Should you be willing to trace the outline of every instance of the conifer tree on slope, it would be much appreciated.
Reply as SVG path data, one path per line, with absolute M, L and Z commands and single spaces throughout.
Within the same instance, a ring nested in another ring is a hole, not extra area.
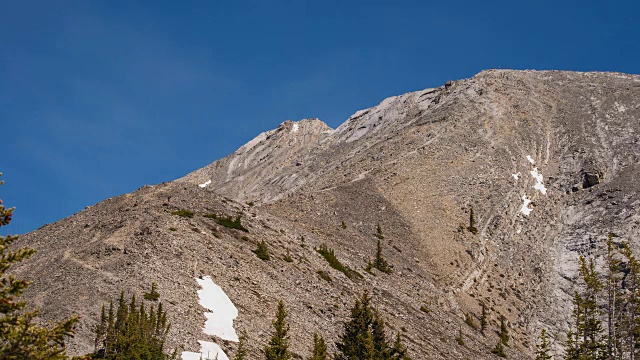
M 264 349 L 264 352 L 266 360 L 287 360 L 291 359 L 291 355 L 288 350 L 289 342 L 289 335 L 288 337 L 289 326 L 286 321 L 287 313 L 283 301 L 280 299 L 276 315 L 276 319 L 272 322 L 275 331 L 268 344 Z
M 406 360 L 410 359 L 406 353 L 406 347 L 401 343 L 401 338 L 397 335 L 395 344 L 391 347 L 386 337 L 385 324 L 382 318 L 377 310 L 371 306 L 371 299 L 366 291 L 359 300 L 357 299 L 351 311 L 350 320 L 345 324 L 343 333 L 340 337 L 340 341 L 336 345 L 338 352 L 335 358 L 337 360 L 375 360 L 402 359 Z
M 311 360 L 328 360 L 327 347 L 323 337 L 317 333 L 314 333 L 314 342 L 312 351 L 312 355 L 310 359 Z
M 66 359 L 65 348 L 65 339 L 74 334 L 74 325 L 78 322 L 78 317 L 73 317 L 54 325 L 50 328 L 39 326 L 37 321 L 38 311 L 28 309 L 25 302 L 20 300 L 20 296 L 29 283 L 6 274 L 7 270 L 14 264 L 29 258 L 35 251 L 27 247 L 16 249 L 10 249 L 11 245 L 17 240 L 18 236 L 0 236 L 0 359 L 7 360 L 38 359 L 46 360 L 53 359 Z M 6 209 L 0 198 L 0 227 L 8 225 L 12 219 L 13 208 Z M 4 182 L 0 181 L 0 186 Z
M 248 350 L 246 346 L 247 337 L 247 333 L 246 330 L 243 330 L 239 338 L 239 341 L 238 346 L 234 360 L 246 360 L 246 358 L 248 354 Z
M 550 345 L 548 337 L 545 329 L 542 329 L 539 339 L 539 343 L 536 346 L 536 356 L 535 360 L 551 360 L 552 356 L 549 354 L 550 350 Z

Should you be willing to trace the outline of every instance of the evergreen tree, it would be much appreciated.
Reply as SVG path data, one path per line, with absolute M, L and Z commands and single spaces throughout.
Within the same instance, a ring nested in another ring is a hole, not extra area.
M 501 322 L 500 327 L 499 338 L 503 345 L 508 346 L 509 337 L 508 333 L 508 329 L 506 319 L 502 314 L 500 320 Z
M 257 247 L 253 252 L 255 253 L 258 258 L 264 261 L 269 261 L 270 259 L 270 255 L 268 250 L 268 246 L 266 242 L 267 241 L 261 240 L 263 241 L 258 242 Z
M 133 295 L 128 305 L 123 292 L 121 292 L 118 302 L 118 307 L 114 314 L 113 301 L 110 304 L 107 316 L 104 306 L 101 315 L 101 319 L 95 330 L 96 349 L 91 358 L 98 359 L 121 360 L 160 360 L 173 358 L 168 354 L 164 352 L 164 347 L 170 326 L 167 322 L 166 314 L 161 303 L 150 307 L 148 312 L 143 302 L 138 303 Z
M 536 356 L 535 360 L 551 360 L 552 356 L 549 354 L 550 350 L 550 345 L 548 337 L 545 329 L 542 329 L 539 339 L 539 343 L 536 346 Z
M 372 309 L 373 315 L 373 320 L 371 325 L 371 329 L 372 337 L 374 348 L 374 358 L 379 359 L 389 359 L 390 355 L 390 348 L 388 342 L 386 338 L 385 325 L 384 321 L 381 317 L 377 309 Z
M 371 326 L 373 322 L 373 313 L 370 303 L 371 299 L 366 291 L 359 300 L 358 298 L 351 310 L 350 320 L 345 324 L 343 333 L 340 337 L 340 342 L 336 344 L 338 351 L 336 356 L 336 360 L 374 360 L 374 348 L 373 335 L 371 331 Z
M 474 214 L 473 208 L 470 208 L 469 225 L 467 228 L 468 230 L 469 231 L 474 234 L 474 235 L 478 233 L 478 230 L 475 225 L 476 225 L 476 222 Z
M 265 345 L 264 351 L 266 360 L 287 360 L 291 359 L 291 355 L 288 350 L 289 342 L 289 335 L 288 337 L 289 326 L 286 320 L 287 314 L 284 303 L 281 299 L 276 313 L 276 318 L 272 323 L 275 331 L 266 347 Z
M 640 263 L 633 254 L 628 244 L 624 244 L 620 252 L 623 256 L 626 262 L 627 274 L 624 281 L 625 287 L 627 291 L 624 300 L 625 306 L 623 316 L 621 316 L 621 337 L 624 337 L 625 341 L 624 351 L 629 354 L 629 360 L 635 360 L 639 345 L 637 340 L 640 333 L 640 317 L 637 316 L 640 311 Z
M 607 242 L 606 269 L 606 280 L 605 284 L 607 299 L 607 358 L 612 359 L 622 356 L 621 343 L 619 336 L 621 329 L 621 312 L 623 305 L 621 261 L 615 256 L 619 254 L 614 249 L 615 245 L 613 241 L 613 234 L 609 233 Z
M 377 243 L 376 257 L 373 263 L 370 260 L 366 269 L 369 270 L 375 268 L 384 273 L 389 274 L 393 272 L 393 267 L 388 264 L 387 260 L 383 257 L 382 251 L 381 240 L 379 239 Z
M 480 330 L 483 335 L 484 335 L 488 324 L 487 315 L 487 311 L 485 303 L 483 302 L 482 304 L 481 302 L 482 310 L 480 322 Z
M 506 353 L 505 353 L 503 341 L 500 339 L 499 338 L 496 345 L 491 351 L 491 353 L 495 354 L 497 356 L 504 358 L 506 358 Z
M 246 358 L 248 354 L 248 350 L 246 344 L 247 339 L 247 335 L 246 331 L 242 331 L 242 332 L 239 337 L 239 342 L 238 346 L 234 360 L 246 360 Z
M 0 359 L 7 360 L 38 359 L 48 360 L 53 359 L 66 359 L 65 348 L 65 339 L 74 335 L 74 327 L 78 320 L 76 316 L 48 327 L 39 326 L 38 311 L 28 309 L 25 302 L 20 300 L 21 294 L 30 283 L 6 274 L 9 269 L 13 264 L 21 262 L 27 259 L 36 252 L 26 246 L 20 249 L 10 249 L 12 244 L 17 240 L 17 236 L 0 236 Z M 14 209 L 5 207 L 0 198 L 0 227 L 9 225 L 12 219 Z M 0 181 L 0 186 L 4 182 Z
M 314 333 L 314 336 L 312 354 L 310 360 L 328 360 L 327 347 L 323 337 L 317 333 Z
M 399 332 L 396 335 L 396 337 L 390 352 L 390 359 L 393 360 L 411 360 L 411 359 L 408 355 L 408 351 L 406 347 L 402 342 L 401 336 Z
M 381 240 L 385 238 L 384 237 L 381 226 L 378 222 L 376 232 L 376 237 Z
M 462 328 L 460 325 L 459 328 L 458 334 L 455 338 L 456 342 L 461 346 L 465 344 L 464 340 L 463 331 L 462 333 Z
M 351 310 L 350 320 L 344 326 L 344 331 L 336 345 L 338 352 L 334 359 L 339 360 L 410 360 L 406 347 L 402 344 L 399 333 L 392 347 L 386 336 L 385 323 L 378 311 L 371 306 L 371 299 L 368 293 L 364 292 L 361 298 L 357 299 Z

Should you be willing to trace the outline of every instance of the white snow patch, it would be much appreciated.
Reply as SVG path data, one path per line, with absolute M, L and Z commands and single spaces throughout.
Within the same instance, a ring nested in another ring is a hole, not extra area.
M 238 311 L 232 302 L 224 292 L 221 287 L 214 283 L 208 275 L 201 279 L 197 279 L 198 284 L 203 288 L 198 293 L 200 300 L 200 305 L 212 311 L 205 314 L 207 320 L 205 324 L 204 332 L 209 335 L 214 335 L 224 340 L 228 340 L 238 342 L 239 340 L 233 325 L 233 320 L 238 316 Z
M 233 326 L 233 320 L 237 317 L 238 313 L 237 309 L 222 289 L 221 287 L 214 283 L 208 275 L 203 278 L 195 279 L 202 288 L 198 293 L 200 305 L 212 311 L 204 314 L 207 319 L 203 328 L 203 332 L 208 335 L 212 335 L 224 340 L 239 342 L 238 336 Z M 199 360 L 201 355 L 203 359 L 215 359 L 217 354 L 219 360 L 228 360 L 228 358 L 219 345 L 213 342 L 199 341 L 201 345 L 200 353 L 190 352 L 182 352 L 182 360 Z
M 201 188 L 204 188 L 211 184 L 211 182 L 213 181 L 209 180 L 204 183 L 197 185 Z
M 200 352 L 182 352 L 181 357 L 182 360 L 198 360 L 202 359 L 205 360 L 212 359 L 225 360 L 229 360 L 228 356 L 224 352 L 219 345 L 213 342 L 201 341 L 197 341 L 201 344 Z
M 614 104 L 615 106 L 619 113 L 620 112 L 624 112 L 626 111 L 626 107 L 624 105 L 617 103 L 619 102 L 614 102 Z
M 537 190 L 544 195 L 546 195 L 547 190 L 544 184 L 543 183 L 543 176 L 538 170 L 536 166 L 532 171 L 530 171 L 531 175 L 535 178 L 537 182 L 533 187 L 533 188 Z
M 520 210 L 521 213 L 527 216 L 531 213 L 532 209 L 528 207 L 529 205 L 532 201 L 531 200 L 527 198 L 526 194 L 522 196 L 523 204 Z
M 512 174 L 512 177 L 516 180 L 518 180 L 521 175 L 521 174 L 519 171 L 518 173 Z
M 521 232 L 521 228 L 518 228 L 516 232 L 518 234 L 522 233 Z
M 299 129 L 299 125 L 298 123 L 294 123 L 292 127 L 291 132 L 297 132 Z
M 527 155 L 527 159 L 531 164 L 535 164 L 535 160 L 529 155 Z

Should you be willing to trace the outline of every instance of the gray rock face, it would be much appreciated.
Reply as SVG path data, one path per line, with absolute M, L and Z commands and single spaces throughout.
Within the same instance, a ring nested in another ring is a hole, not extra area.
M 70 349 L 77 354 L 92 350 L 91 331 L 103 302 L 125 289 L 139 295 L 156 282 L 172 317 L 171 345 L 182 344 L 196 350 L 204 317 L 197 301 L 195 276 L 208 275 L 225 290 L 240 312 L 235 327 L 248 330 L 255 360 L 270 333 L 270 324 L 278 299 L 284 299 L 291 315 L 292 348 L 297 357 L 307 356 L 314 330 L 335 341 L 354 298 L 367 288 L 392 328 L 401 332 L 415 359 L 493 358 L 489 351 L 496 339 L 492 331 L 485 337 L 463 324 L 465 312 L 479 317 L 481 302 L 490 308 L 490 327 L 497 328 L 499 315 L 508 318 L 514 342 L 508 352 L 510 358 L 532 358 L 534 336 L 545 327 L 561 345 L 566 330 L 579 255 L 601 256 L 607 234 L 613 232 L 638 249 L 640 148 L 640 76 L 615 73 L 488 70 L 468 79 L 449 82 L 443 86 L 389 98 L 373 108 L 358 111 L 334 131 L 317 119 L 283 122 L 277 129 L 263 133 L 232 154 L 171 183 L 152 186 L 104 202 L 24 236 L 22 241 L 40 251 L 16 272 L 35 281 L 29 293 L 48 319 L 79 313 L 84 317 Z M 375 253 L 377 223 L 384 229 L 383 254 L 396 270 L 390 275 L 362 270 Z M 333 248 L 340 260 L 364 276 L 349 279 L 333 269 L 313 249 L 323 243 Z M 241 215 L 249 234 L 227 229 L 203 214 Z M 263 263 L 251 251 L 261 239 L 268 243 L 274 260 Z M 184 208 L 196 212 L 194 218 L 182 218 L 170 212 Z M 467 231 L 471 207 L 475 213 L 477 234 Z M 463 325 L 466 346 L 458 346 L 453 339 Z M 317 274 L 322 269 L 334 279 L 328 283 Z M 287 252 L 295 259 L 292 263 L 281 260 Z M 235 344 L 220 342 L 232 354 Z

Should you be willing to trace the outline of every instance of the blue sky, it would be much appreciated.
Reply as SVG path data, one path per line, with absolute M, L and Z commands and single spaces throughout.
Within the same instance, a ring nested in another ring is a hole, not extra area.
M 1 233 L 23 233 L 72 214 L 106 198 L 133 191 L 143 185 L 173 180 L 228 154 L 261 132 L 275 127 L 284 120 L 318 117 L 334 128 L 359 109 L 370 107 L 389 96 L 440 85 L 448 80 L 469 77 L 486 68 L 590 70 L 640 73 L 640 6 L 638 1 L 340 1 L 22 1 L 5 1 L 0 12 L 0 139 L 4 152 L 0 165 L 6 184 L 0 188 L 0 196 L 6 204 L 17 208 L 14 222 Z

